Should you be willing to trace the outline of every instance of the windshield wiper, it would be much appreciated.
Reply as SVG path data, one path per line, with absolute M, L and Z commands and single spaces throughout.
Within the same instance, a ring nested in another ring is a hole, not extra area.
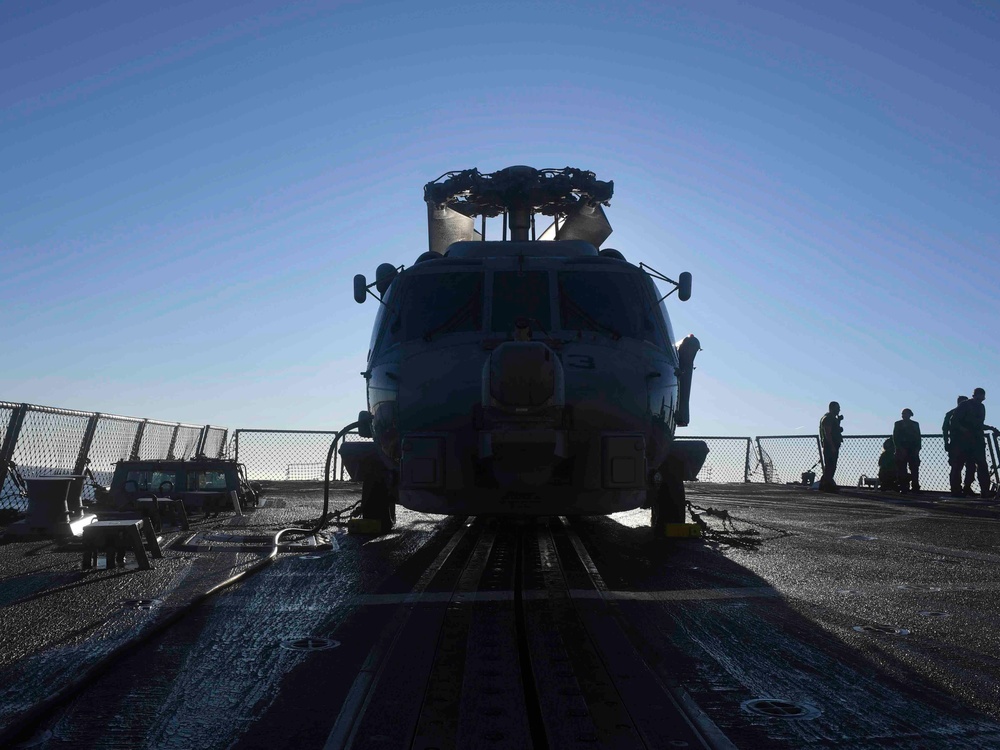
M 583 321 L 589 324 L 592 330 L 601 331 L 610 334 L 612 340 L 616 341 L 621 338 L 621 334 L 616 330 L 597 321 L 586 312 L 587 311 L 566 294 L 562 286 L 560 284 L 559 289 L 560 300 L 576 315 L 583 319 Z
M 436 334 L 445 332 L 464 320 L 475 311 L 477 304 L 481 304 L 481 297 L 478 289 L 475 294 L 450 317 L 441 324 L 429 330 L 423 334 L 423 340 L 429 343 Z

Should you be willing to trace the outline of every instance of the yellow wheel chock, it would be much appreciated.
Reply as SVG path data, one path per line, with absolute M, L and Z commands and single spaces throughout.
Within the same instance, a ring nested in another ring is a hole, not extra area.
M 383 533 L 382 522 L 377 519 L 368 519 L 359 517 L 349 519 L 348 524 L 348 533 L 359 535 L 378 535 Z
M 676 538 L 693 537 L 701 537 L 701 529 L 697 524 L 691 523 L 674 523 L 664 525 L 664 532 L 666 537 Z

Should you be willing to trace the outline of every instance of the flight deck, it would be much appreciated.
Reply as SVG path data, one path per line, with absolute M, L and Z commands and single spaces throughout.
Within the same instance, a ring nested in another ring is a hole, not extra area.
M 393 532 L 377 537 L 350 535 L 340 526 L 272 554 L 274 533 L 316 517 L 323 491 L 297 483 L 272 483 L 257 509 L 191 520 L 190 529 L 161 533 L 162 555 L 149 569 L 80 570 L 80 550 L 50 541 L 16 541 L 0 546 L 0 624 L 5 636 L 0 675 L 0 734 L 3 746 L 126 748 L 300 747 L 305 748 L 600 748 L 994 748 L 1000 745 L 1000 617 L 996 576 L 1000 506 L 976 500 L 952 500 L 931 492 L 906 498 L 856 490 L 828 496 L 797 486 L 690 483 L 687 496 L 702 537 L 682 540 L 653 539 L 646 510 L 599 517 L 518 519 L 434 516 L 400 509 Z M 330 493 L 333 513 L 360 500 L 360 488 L 344 482 Z M 213 594 L 210 590 L 243 571 L 249 574 Z

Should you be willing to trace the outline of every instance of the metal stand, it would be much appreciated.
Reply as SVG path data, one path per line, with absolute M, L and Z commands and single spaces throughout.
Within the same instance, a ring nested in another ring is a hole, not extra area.
M 96 521 L 83 529 L 83 542 L 84 548 L 82 568 L 87 569 L 99 567 L 98 558 L 102 553 L 106 556 L 106 568 L 125 567 L 125 552 L 133 551 L 139 569 L 146 570 L 153 568 L 148 557 L 159 558 L 163 556 L 151 524 L 141 520 L 111 520 L 109 521 Z M 149 556 L 143 544 L 143 536 L 149 549 Z
M 25 478 L 29 503 L 26 519 L 9 525 L 7 533 L 13 536 L 50 538 L 62 538 L 80 535 L 82 529 L 95 520 L 96 516 L 86 514 L 81 506 L 79 494 L 82 485 L 83 475 L 58 475 L 52 476 Z

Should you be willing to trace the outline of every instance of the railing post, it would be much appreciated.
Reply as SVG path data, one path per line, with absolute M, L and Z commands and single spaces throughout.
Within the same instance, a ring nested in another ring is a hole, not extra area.
M 820 435 L 817 434 L 816 439 L 817 447 L 819 458 L 819 463 L 822 471 L 825 471 L 825 465 Z
M 750 464 L 751 442 L 750 438 L 747 438 L 746 445 L 745 461 L 744 482 L 749 484 L 750 480 L 751 469 Z
M 83 490 L 85 482 L 83 475 L 89 462 L 89 456 L 100 417 L 100 413 L 93 413 L 89 419 L 81 443 L 77 459 L 72 474 L 82 477 L 73 481 L 70 502 L 70 508 L 79 507 L 83 497 Z
M 985 434 L 984 439 L 989 450 L 991 463 L 991 473 L 1000 488 L 1000 467 L 997 462 L 998 456 L 1000 452 L 997 451 L 995 445 L 997 436 L 993 433 L 991 441 Z M 980 488 L 981 493 L 988 492 L 990 488 L 984 488 Z
M 234 462 L 238 464 L 239 462 L 239 441 L 240 429 L 234 430 Z
M 138 460 L 140 457 L 140 453 L 141 445 L 144 433 L 148 420 L 143 420 L 139 423 L 133 443 L 129 458 L 129 460 Z
M 81 444 L 78 456 L 72 473 L 78 475 L 83 474 L 86 467 L 100 417 L 100 413 L 94 413 L 89 419 Z
M 174 428 L 171 436 L 171 440 L 167 451 L 166 460 L 173 460 L 174 456 L 174 450 L 181 423 L 177 423 Z
M 210 427 L 210 425 L 205 425 L 200 432 L 198 441 L 195 448 L 194 457 L 202 457 L 204 454 L 204 447 Z
M 0 446 L 0 493 L 7 478 L 9 463 L 13 458 L 16 445 L 27 409 L 27 404 L 20 404 L 14 410 L 11 416 L 3 442 Z
M 765 462 L 763 449 L 760 442 L 760 437 L 756 437 L 755 441 L 757 448 L 759 461 L 761 466 L 765 484 L 770 483 L 771 480 L 770 473 Z
M 225 452 L 226 448 L 226 442 L 228 438 L 228 429 L 223 429 L 222 437 L 220 443 L 219 449 L 215 458 L 222 458 Z

